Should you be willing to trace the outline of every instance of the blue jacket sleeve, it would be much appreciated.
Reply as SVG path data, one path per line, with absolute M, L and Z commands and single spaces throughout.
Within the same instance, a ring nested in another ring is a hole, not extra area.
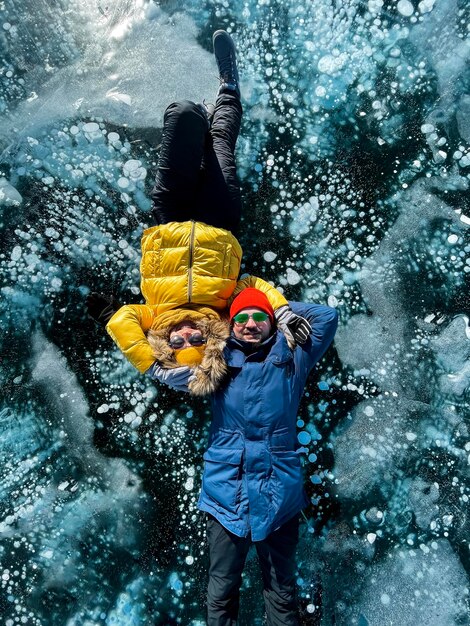
M 309 371 L 321 358 L 332 342 L 338 325 L 338 313 L 336 309 L 324 305 L 295 302 L 289 302 L 292 311 L 308 320 L 312 327 L 310 336 L 306 343 L 296 348 L 295 352 L 299 354 L 305 367 L 307 367 Z

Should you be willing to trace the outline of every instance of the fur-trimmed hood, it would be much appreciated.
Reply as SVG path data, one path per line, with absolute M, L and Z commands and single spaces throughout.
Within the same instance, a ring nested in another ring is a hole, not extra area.
M 193 395 L 204 396 L 215 392 L 227 374 L 227 366 L 223 354 L 226 342 L 230 335 L 230 326 L 226 320 L 202 318 L 194 322 L 206 340 L 204 355 L 200 364 L 195 367 L 189 383 L 189 390 Z M 168 343 L 172 326 L 149 331 L 147 337 L 156 359 L 162 367 L 170 369 L 181 366 L 176 360 L 174 351 Z

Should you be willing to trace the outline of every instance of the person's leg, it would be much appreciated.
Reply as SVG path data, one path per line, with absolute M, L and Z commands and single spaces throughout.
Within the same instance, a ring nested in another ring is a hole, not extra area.
M 172 221 L 184 221 L 196 218 L 193 212 L 196 192 L 198 187 L 205 142 L 209 127 L 207 117 L 200 106 L 190 101 L 182 101 L 170 104 L 164 114 L 163 132 L 152 199 L 154 204 L 153 213 L 157 223 L 166 223 Z
M 207 598 L 207 626 L 233 626 L 237 624 L 239 605 L 239 596 L 242 574 L 250 544 L 250 538 L 241 538 L 229 532 L 213 517 L 209 515 L 207 521 L 207 534 L 210 558 L 209 579 Z
M 260 542 L 255 542 L 263 578 L 265 606 L 267 615 L 267 622 L 269 626 L 298 626 L 298 619 L 295 584 L 295 573 L 296 569 L 295 552 L 298 541 L 299 519 L 295 516 L 281 527 L 272 533 L 264 540 Z
M 239 80 L 234 42 L 226 31 L 216 31 L 213 36 L 214 53 L 219 71 L 220 86 L 211 125 L 210 133 L 206 142 L 201 178 L 200 199 L 201 213 L 199 219 L 211 225 L 236 231 L 241 217 L 241 198 L 234 154 L 236 141 L 239 133 L 242 114 L 242 108 L 240 100 Z
M 234 92 L 222 89 L 217 99 L 209 135 L 206 142 L 201 177 L 201 199 L 199 203 L 202 212 L 198 219 L 214 226 L 236 232 L 241 216 L 241 197 L 240 186 L 236 170 L 235 147 L 240 128 L 242 113 L 242 106 L 239 98 Z

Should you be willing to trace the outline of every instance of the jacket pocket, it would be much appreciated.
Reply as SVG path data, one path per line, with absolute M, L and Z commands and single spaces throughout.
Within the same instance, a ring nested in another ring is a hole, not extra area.
M 274 453 L 287 451 L 291 451 L 293 442 L 292 440 L 293 438 L 289 431 L 290 430 L 286 427 L 277 430 L 273 432 L 270 438 L 269 447 L 270 451 Z
M 208 449 L 203 456 L 205 463 L 202 488 L 203 493 L 213 500 L 223 508 L 235 513 L 237 503 L 240 497 L 241 483 L 241 469 L 243 449 L 228 449 L 224 447 L 217 448 L 213 446 Z
M 276 514 L 282 509 L 287 509 L 301 496 L 303 489 L 303 480 L 300 460 L 299 455 L 292 451 L 280 451 L 271 450 L 272 473 L 270 477 L 269 490 L 271 500 L 271 504 Z

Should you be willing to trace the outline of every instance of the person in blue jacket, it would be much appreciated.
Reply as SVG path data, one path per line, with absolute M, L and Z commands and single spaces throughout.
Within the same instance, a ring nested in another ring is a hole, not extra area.
M 256 289 L 247 288 L 236 297 L 230 308 L 232 332 L 224 351 L 229 372 L 226 381 L 211 397 L 212 419 L 198 508 L 208 514 L 207 527 L 210 561 L 207 607 L 209 626 L 234 626 L 237 622 L 241 577 L 249 547 L 254 542 L 261 567 L 268 624 L 272 626 L 293 626 L 298 624 L 295 587 L 295 552 L 298 539 L 299 514 L 308 502 L 304 489 L 300 459 L 297 450 L 296 424 L 298 408 L 309 373 L 331 344 L 337 327 L 338 315 L 335 309 L 323 305 L 289 302 L 292 311 L 309 321 L 312 329 L 306 342 L 290 350 L 285 336 L 275 325 L 274 312 L 265 295 Z M 181 390 L 186 389 L 179 379 L 176 385 L 167 378 L 166 383 Z

